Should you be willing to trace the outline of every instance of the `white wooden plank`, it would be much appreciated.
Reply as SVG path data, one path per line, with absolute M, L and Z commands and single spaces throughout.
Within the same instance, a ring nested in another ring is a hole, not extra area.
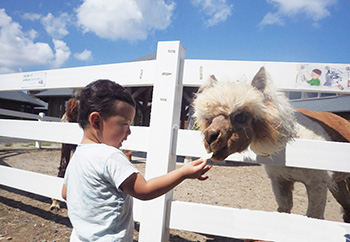
M 350 232 L 350 225 L 344 223 L 313 219 L 300 215 L 273 212 L 255 211 L 244 209 L 240 209 L 202 204 L 189 203 L 178 201 L 173 201 L 168 205 L 171 208 L 169 228 L 197 232 L 233 238 L 241 238 L 260 239 L 269 241 L 282 242 L 294 241 L 303 242 L 330 242 L 342 242 L 346 241 L 345 236 L 349 236 Z
M 133 126 L 131 128 L 131 134 L 132 135 L 128 136 L 127 140 L 123 142 L 121 149 L 125 149 L 129 150 L 147 152 L 149 148 L 149 134 L 150 130 L 149 127 L 145 127 Z
M 82 130 L 77 123 L 48 122 L 42 121 L 9 120 L 0 119 L 0 136 L 3 136 L 16 138 L 54 142 L 65 143 L 79 144 L 81 141 L 83 133 Z M 128 149 L 138 151 L 142 151 L 146 152 L 148 148 L 149 127 L 131 127 L 131 134 L 128 138 L 128 140 L 123 143 L 123 149 Z
M 272 157 L 273 159 L 265 157 L 257 156 L 251 151 L 230 155 L 226 160 L 238 161 L 252 163 L 272 164 L 283 165 L 294 167 L 350 172 L 349 158 L 350 156 L 350 144 L 346 143 L 306 140 L 296 139 L 295 141 L 288 144 L 286 150 L 282 150 L 278 155 Z M 82 137 L 82 131 L 77 124 L 73 123 L 45 122 L 17 120 L 0 120 L 0 136 L 52 142 L 68 143 L 79 144 Z M 176 154 L 183 156 L 202 157 L 206 152 L 202 141 L 202 137 L 199 131 L 183 130 L 179 130 L 178 135 L 178 141 L 176 147 Z M 131 134 L 123 144 L 123 149 L 130 149 L 130 150 L 147 152 L 149 148 L 149 127 L 131 127 Z
M 63 182 L 62 178 L 47 175 L 28 171 L 23 170 L 4 166 L 0 166 L 0 184 L 10 187 L 40 195 L 47 197 L 52 198 L 63 201 L 63 199 L 61 196 L 61 190 Z
M 190 130 L 186 130 L 180 129 L 178 132 L 178 140 L 176 150 L 176 154 L 180 156 L 184 156 L 201 157 L 205 154 L 207 153 L 204 147 L 203 138 L 200 132 L 201 131 Z
M 144 201 L 138 200 L 140 199 L 133 198 L 133 217 L 134 221 L 139 222 L 141 221 L 142 215 L 142 210 Z
M 266 157 L 258 156 L 250 150 L 240 153 L 231 155 L 225 160 L 251 163 L 272 164 L 288 166 L 293 167 L 308 168 L 346 172 L 350 172 L 350 165 L 349 161 L 350 153 L 350 143 L 346 143 L 310 140 L 296 139 L 296 140 L 287 144 L 287 147 L 278 154 L 271 157 Z M 197 157 L 201 157 L 206 153 L 202 139 L 203 138 L 199 131 L 187 130 L 179 130 L 177 148 L 177 155 Z
M 346 172 L 350 172 L 350 143 L 345 143 L 324 141 L 308 140 L 298 139 L 288 144 L 285 150 L 283 150 L 278 154 L 270 158 L 258 156 L 255 160 L 260 163 L 285 165 L 285 166 L 305 168 L 317 169 Z
M 36 121 L 12 120 L 6 120 L 0 119 L 0 136 L 5 136 L 9 137 L 29 139 L 41 141 L 59 142 L 66 143 L 76 144 L 80 142 L 83 134 L 82 129 L 80 129 L 77 123 L 71 123 Z
M 215 75 L 219 81 L 229 81 L 244 80 L 251 81 L 260 68 L 263 65 L 271 76 L 274 83 L 277 88 L 289 91 L 302 91 L 340 93 L 350 93 L 350 89 L 340 90 L 325 88 L 321 86 L 317 87 L 314 86 L 310 87 L 297 85 L 296 81 L 298 73 L 298 66 L 302 63 L 288 62 L 271 62 L 249 61 L 234 61 L 212 60 L 186 60 L 185 64 L 183 82 L 184 86 L 200 86 L 202 82 L 208 80 L 210 75 Z M 314 65 L 323 66 L 344 67 L 346 64 L 312 63 L 308 63 Z
M 149 147 L 147 155 L 147 162 L 145 174 L 146 178 L 148 179 L 165 174 L 174 169 L 176 164 L 175 148 L 176 148 L 178 126 L 180 118 L 182 93 L 182 82 L 183 62 L 185 58 L 186 51 L 178 40 L 173 42 L 158 43 L 157 56 L 157 64 L 152 100 L 152 113 L 150 123 Z M 152 241 L 157 242 L 166 241 L 169 236 L 169 232 L 165 227 L 168 222 L 168 218 L 167 214 L 169 211 L 167 207 L 167 201 L 172 198 L 172 192 L 168 193 L 153 200 L 144 203 L 141 220 L 139 241 Z
M 89 83 L 98 79 L 109 79 L 125 86 L 146 86 L 153 85 L 154 79 L 155 61 L 152 60 L 146 61 L 122 63 L 105 65 L 101 65 L 62 69 L 48 70 L 33 72 L 6 74 L 0 75 L 0 91 L 25 90 L 59 89 L 64 88 L 81 88 L 85 86 Z M 31 85 L 33 86 L 23 85 L 23 80 L 25 75 L 30 76 L 43 76 L 44 83 L 40 85 Z

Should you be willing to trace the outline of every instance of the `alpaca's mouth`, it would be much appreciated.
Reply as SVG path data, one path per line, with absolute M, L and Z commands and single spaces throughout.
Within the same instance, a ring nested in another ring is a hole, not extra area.
M 211 159 L 212 160 L 216 162 L 218 162 L 222 161 L 228 157 L 229 153 L 228 154 L 228 149 L 227 147 L 223 147 L 222 149 L 215 151 L 214 151 L 212 156 Z

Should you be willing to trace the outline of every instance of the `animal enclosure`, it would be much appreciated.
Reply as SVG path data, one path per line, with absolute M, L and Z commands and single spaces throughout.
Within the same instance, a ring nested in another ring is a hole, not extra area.
M 341 90 L 336 87 L 311 87 L 298 82 L 298 78 L 306 68 L 301 69 L 299 63 L 251 62 L 201 60 L 185 60 L 186 52 L 180 42 L 159 42 L 156 60 L 96 66 L 0 75 L 0 90 L 36 90 L 66 88 L 80 88 L 97 79 L 110 79 L 124 86 L 153 86 L 152 111 L 150 127 L 132 127 L 132 134 L 123 145 L 124 149 L 147 152 L 146 178 L 157 176 L 175 168 L 176 155 L 198 157 L 204 156 L 205 151 L 199 131 L 181 130 L 179 126 L 182 91 L 184 86 L 197 87 L 213 73 L 222 80 L 250 79 L 262 65 L 270 73 L 277 87 L 282 90 L 291 91 L 333 92 L 350 93 L 348 88 Z M 251 238 L 275 241 L 345 241 L 350 235 L 350 224 L 312 219 L 304 216 L 248 210 L 174 201 L 171 192 L 161 197 L 148 202 L 134 201 L 134 218 L 141 223 L 139 241 L 167 241 L 169 227 L 170 228 L 237 238 Z M 279 165 L 327 170 L 350 172 L 349 158 L 350 154 L 350 144 L 344 143 L 301 140 L 296 140 L 286 146 L 285 151 L 279 154 Z M 77 124 L 68 123 L 13 120 L 0 120 L 0 136 L 46 141 L 77 144 L 81 141 L 82 131 Z M 2 166 L 0 166 L 0 184 L 62 200 L 60 193 L 63 179 Z M 272 159 L 256 156 L 252 151 L 229 156 L 228 160 L 256 163 L 275 163 Z M 326 64 L 334 68 L 343 68 L 343 65 Z

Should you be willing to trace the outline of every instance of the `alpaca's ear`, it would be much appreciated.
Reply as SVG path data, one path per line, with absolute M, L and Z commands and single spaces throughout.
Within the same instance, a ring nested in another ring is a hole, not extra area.
M 266 72 L 264 67 L 261 67 L 260 69 L 253 79 L 251 85 L 257 89 L 263 92 L 265 90 L 266 84 Z
M 198 93 L 202 92 L 204 90 L 212 87 L 218 82 L 215 76 L 216 75 L 211 75 L 209 79 L 204 83 L 201 86 L 198 91 Z

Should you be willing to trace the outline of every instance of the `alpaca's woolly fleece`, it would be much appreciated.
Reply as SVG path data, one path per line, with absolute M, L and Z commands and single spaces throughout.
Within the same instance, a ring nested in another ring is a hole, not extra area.
M 197 94 L 193 103 L 195 111 L 194 115 L 200 127 L 204 125 L 206 121 L 220 114 L 229 115 L 236 112 L 247 111 L 252 115 L 253 119 L 259 123 L 260 127 L 255 127 L 256 133 L 256 138 L 251 144 L 251 148 L 255 153 L 267 155 L 278 152 L 289 141 L 295 136 L 294 117 L 294 111 L 284 94 L 275 90 L 271 83 L 267 83 L 264 93 L 260 91 L 246 82 L 217 82 Z M 264 129 L 264 135 L 258 134 Z M 268 135 L 265 134 L 268 129 Z
M 218 115 L 223 114 L 228 115 L 231 113 L 247 109 L 248 107 L 256 118 L 264 116 L 264 113 L 260 112 L 264 109 L 263 97 L 262 93 L 257 90 L 249 85 L 245 83 L 231 82 L 219 82 L 204 90 L 201 93 L 197 94 L 195 99 L 193 103 L 195 110 L 194 116 L 199 124 L 204 120 L 208 120 Z

